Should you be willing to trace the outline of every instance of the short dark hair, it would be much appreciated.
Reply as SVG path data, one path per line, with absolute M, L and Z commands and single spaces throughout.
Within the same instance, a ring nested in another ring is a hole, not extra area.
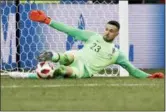
M 119 30 L 120 29 L 120 25 L 119 22 L 115 21 L 110 21 L 106 24 L 115 25 L 118 29 Z

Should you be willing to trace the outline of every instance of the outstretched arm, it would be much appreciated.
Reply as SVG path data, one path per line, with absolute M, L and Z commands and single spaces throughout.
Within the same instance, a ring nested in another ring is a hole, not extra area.
M 143 71 L 133 66 L 127 59 L 121 51 L 119 54 L 118 60 L 117 58 L 116 64 L 120 65 L 121 66 L 129 72 L 129 74 L 137 78 L 164 78 L 164 75 L 161 73 L 155 73 L 151 75 L 151 74 L 146 73 Z
M 57 30 L 65 33 L 72 36 L 77 40 L 87 41 L 91 36 L 96 34 L 97 33 L 85 30 L 81 30 L 67 25 L 60 22 L 57 22 L 53 20 L 52 19 L 49 25 L 50 26 L 55 29 L 57 29 Z
M 29 14 L 29 18 L 34 21 L 43 23 L 47 24 L 53 28 L 72 36 L 77 40 L 87 41 L 91 36 L 97 34 L 94 32 L 83 30 L 78 29 L 67 25 L 60 22 L 57 22 L 46 16 L 46 15 L 43 11 L 39 10 L 32 10 Z

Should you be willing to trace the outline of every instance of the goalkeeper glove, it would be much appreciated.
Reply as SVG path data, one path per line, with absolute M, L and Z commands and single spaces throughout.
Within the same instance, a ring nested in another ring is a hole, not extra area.
M 39 10 L 32 10 L 31 12 L 30 10 L 29 17 L 32 21 L 34 21 L 39 22 L 47 24 L 49 24 L 51 20 L 51 18 L 47 17 L 47 16 L 43 11 Z
M 160 72 L 159 72 L 152 74 L 147 77 L 149 78 L 153 78 L 151 79 L 156 78 L 164 78 L 164 74 Z

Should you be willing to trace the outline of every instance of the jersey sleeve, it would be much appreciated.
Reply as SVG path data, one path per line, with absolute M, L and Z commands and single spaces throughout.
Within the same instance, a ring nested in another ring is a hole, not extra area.
M 121 66 L 129 72 L 129 75 L 133 76 L 137 78 L 146 78 L 150 75 L 141 70 L 137 68 L 130 63 L 122 52 L 121 51 L 118 57 L 118 59 L 117 59 L 115 64 L 117 64 Z
M 53 28 L 58 30 L 59 31 L 63 32 L 74 37 L 75 40 L 87 41 L 90 37 L 96 34 L 95 32 L 84 30 L 78 29 L 67 25 L 60 22 L 58 22 L 51 20 L 50 24 L 48 25 L 51 26 Z

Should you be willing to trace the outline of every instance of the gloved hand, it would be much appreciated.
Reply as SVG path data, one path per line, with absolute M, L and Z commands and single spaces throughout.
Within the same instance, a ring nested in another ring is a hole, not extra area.
M 39 22 L 47 24 L 49 24 L 51 20 L 51 18 L 47 17 L 47 16 L 44 11 L 38 10 L 33 10 L 29 12 L 29 18 L 33 21 Z
M 156 73 L 149 75 L 148 78 L 164 78 L 164 74 L 160 72 L 156 72 Z

